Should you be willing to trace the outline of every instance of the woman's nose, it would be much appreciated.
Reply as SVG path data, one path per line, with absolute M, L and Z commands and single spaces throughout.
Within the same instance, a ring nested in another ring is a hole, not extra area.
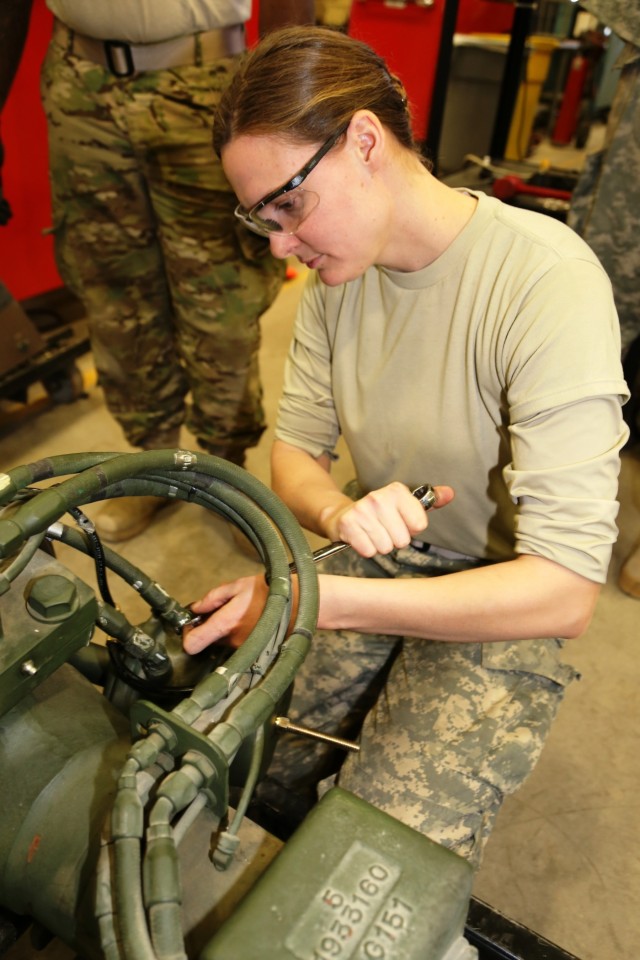
M 297 237 L 293 234 L 281 234 L 271 234 L 269 238 L 271 252 L 275 258 L 283 259 L 289 256 L 292 252 L 297 243 Z

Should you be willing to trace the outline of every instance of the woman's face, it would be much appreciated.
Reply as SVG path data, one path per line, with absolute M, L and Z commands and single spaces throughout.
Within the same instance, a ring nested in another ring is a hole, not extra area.
M 309 204 L 312 208 L 293 234 L 271 233 L 269 237 L 272 252 L 278 259 L 294 255 L 311 269 L 317 270 L 321 281 L 331 286 L 354 279 L 379 260 L 382 251 L 381 218 L 371 174 L 357 139 L 350 128 L 342 140 L 328 151 L 308 175 L 298 189 L 314 195 Z M 274 136 L 258 136 L 242 135 L 225 146 L 222 156 L 224 170 L 243 208 L 249 210 L 266 197 L 291 180 L 308 162 L 321 145 L 293 144 Z M 296 189 L 282 197 L 288 203 L 296 204 Z

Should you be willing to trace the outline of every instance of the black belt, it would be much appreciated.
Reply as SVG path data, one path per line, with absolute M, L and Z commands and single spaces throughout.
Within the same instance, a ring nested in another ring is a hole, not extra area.
M 422 553 L 430 553 L 434 556 L 440 557 L 444 559 L 455 560 L 474 561 L 480 563 L 487 563 L 491 561 L 482 560 L 459 552 L 424 542 L 418 539 L 411 539 L 410 546 L 414 549 Z
M 417 539 L 412 539 L 410 542 L 410 546 L 418 551 L 426 553 L 431 549 L 431 544 L 425 542 Z

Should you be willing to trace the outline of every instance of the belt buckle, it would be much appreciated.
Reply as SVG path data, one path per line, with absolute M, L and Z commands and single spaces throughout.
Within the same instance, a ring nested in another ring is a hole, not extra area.
M 107 40 L 103 42 L 107 65 L 110 72 L 118 78 L 127 78 L 133 76 L 135 72 L 135 68 L 130 45 L 128 43 L 116 40 Z

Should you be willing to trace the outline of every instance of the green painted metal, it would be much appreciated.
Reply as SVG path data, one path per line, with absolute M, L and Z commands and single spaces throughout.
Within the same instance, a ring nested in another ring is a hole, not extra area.
M 258 957 L 262 960 L 438 960 L 447 956 L 475 956 L 462 936 L 471 889 L 472 870 L 466 861 L 347 792 L 335 787 L 323 797 L 231 918 L 206 946 L 200 960 Z
M 0 903 L 17 914 L 33 915 L 42 926 L 82 951 L 85 957 L 99 957 L 98 927 L 94 915 L 94 878 L 101 832 L 115 797 L 117 778 L 130 745 L 127 720 L 74 669 L 66 665 L 21 698 L 20 703 L 0 719 L 0 806 L 3 818 L 0 833 Z
M 220 879 L 238 845 L 238 827 L 269 749 L 266 737 L 312 641 L 318 610 L 317 578 L 310 548 L 294 517 L 271 491 L 241 468 L 211 456 L 178 450 L 125 455 L 102 453 L 44 459 L 0 475 L 0 615 L 0 806 L 4 812 L 0 843 L 0 905 L 30 916 L 90 960 L 185 960 L 193 932 L 182 922 L 189 899 L 206 890 L 204 912 L 213 918 L 229 892 Z M 470 896 L 471 870 L 463 860 L 339 788 L 322 800 L 229 921 L 198 922 L 198 957 L 209 960 L 441 960 L 465 960 L 474 956 L 461 934 Z M 247 641 L 222 663 L 191 672 L 185 665 L 179 632 L 191 613 L 136 568 L 108 549 L 103 552 L 103 565 L 138 589 L 151 608 L 151 618 L 136 627 L 39 547 L 46 536 L 91 554 L 87 533 L 69 530 L 59 518 L 92 501 L 131 495 L 174 496 L 219 513 L 240 527 L 263 557 L 269 593 L 262 615 Z M 96 625 L 110 633 L 112 658 L 86 655 Z M 226 824 L 231 769 L 245 786 L 235 816 Z M 147 647 L 173 663 L 167 676 L 144 662 Z M 200 860 L 185 873 L 183 850 L 194 835 Z M 298 576 L 299 603 L 292 621 L 291 557 Z M 70 660 L 103 686 L 104 696 L 65 661 Z M 171 680 L 192 675 L 193 685 L 171 689 Z M 64 477 L 57 485 L 34 489 L 38 483 Z M 116 645 L 127 669 L 112 654 Z
M 0 716 L 6 713 L 89 641 L 94 629 L 97 605 L 93 591 L 50 556 L 40 553 L 32 559 L 29 566 L 14 580 L 12 590 L 2 597 L 1 615 L 4 636 L 0 645 Z

